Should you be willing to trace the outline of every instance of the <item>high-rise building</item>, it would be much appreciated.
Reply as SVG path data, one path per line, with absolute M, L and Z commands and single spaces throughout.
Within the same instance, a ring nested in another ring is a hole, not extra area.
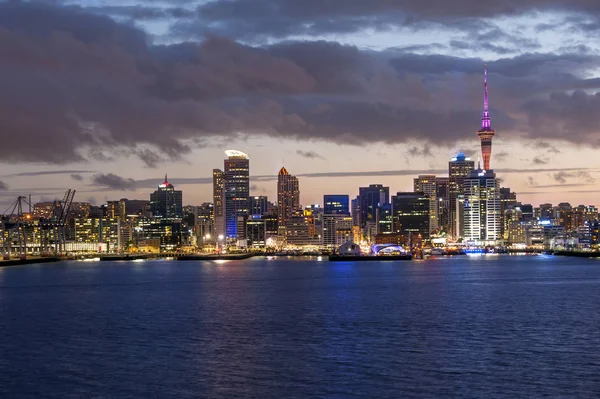
M 464 208 L 458 198 L 464 195 L 464 181 L 468 174 L 470 172 L 474 170 L 474 161 L 467 157 L 463 153 L 459 153 L 456 157 L 452 158 L 449 164 L 449 182 L 448 186 L 449 202 L 449 207 L 450 230 L 453 237 L 458 239 L 462 235 L 463 217 L 463 210 Z
M 359 199 L 358 207 L 359 215 L 359 224 L 363 232 L 364 237 L 369 240 L 376 235 L 377 225 L 377 209 L 381 206 L 389 203 L 389 187 L 385 187 L 380 184 L 373 184 L 366 187 L 360 187 L 358 199 Z
M 393 225 L 393 217 L 392 208 L 391 204 L 385 204 L 378 207 L 377 224 L 377 234 L 390 234 L 394 232 Z
M 329 215 L 335 214 L 346 215 L 350 215 L 350 201 L 348 195 L 324 195 L 324 202 L 323 200 L 324 208 L 324 214 Z
M 224 151 L 228 158 L 224 160 L 224 206 L 225 234 L 228 239 L 236 239 L 245 236 L 245 228 L 238 232 L 238 227 L 240 227 L 240 217 L 247 217 L 249 213 L 249 159 L 246 153 L 235 150 Z
M 168 182 L 166 174 L 165 176 L 165 181 L 159 185 L 157 190 L 150 195 L 150 205 L 152 216 L 159 219 L 180 219 L 183 217 L 182 204 L 182 191 L 175 190 L 174 186 Z
M 429 215 L 430 205 L 429 197 L 424 192 L 399 192 L 391 198 L 392 211 L 394 220 L 394 231 L 408 236 L 410 235 L 424 239 L 430 238 L 429 232 L 430 214 Z
M 491 119 L 489 114 L 488 103 L 487 69 L 487 66 L 484 66 L 484 108 L 481 120 L 481 129 L 478 130 L 477 134 L 481 141 L 481 147 L 483 163 L 483 170 L 490 170 L 490 164 L 492 148 L 492 140 L 496 132 L 491 127 Z
M 224 205 L 224 172 L 220 169 L 213 169 L 213 190 L 214 224 L 214 235 L 218 237 L 225 234 L 225 221 L 224 216 L 225 212 Z
M 263 215 L 267 212 L 268 208 L 268 200 L 267 196 L 254 196 L 250 197 L 250 215 Z
M 124 200 L 117 201 L 107 201 L 107 209 L 106 216 L 111 219 L 119 219 L 123 222 L 126 218 L 126 209 Z
M 285 236 L 285 232 L 284 230 L 287 225 L 288 219 L 300 209 L 300 199 L 299 182 L 296 176 L 289 174 L 285 167 L 282 167 L 279 172 L 278 177 L 277 193 L 278 199 L 278 223 L 281 230 L 281 236 Z
M 446 232 L 450 231 L 450 213 L 449 190 L 449 177 L 436 177 L 436 192 L 437 202 L 438 224 L 438 228 L 442 231 Z
M 492 170 L 479 170 L 470 171 L 464 182 L 464 231 L 463 236 L 465 240 L 480 243 L 495 243 L 502 238 L 502 229 L 501 204 L 499 188 L 499 184 L 495 174 Z
M 356 226 L 360 226 L 360 217 L 361 219 L 360 210 L 360 198 L 358 195 L 357 197 L 351 200 L 351 214 L 353 221 L 353 225 Z
M 420 175 L 414 179 L 414 192 L 423 192 L 429 197 L 430 207 L 429 215 L 430 215 L 429 231 L 430 235 L 434 232 L 438 230 L 438 211 L 437 194 L 436 175 Z

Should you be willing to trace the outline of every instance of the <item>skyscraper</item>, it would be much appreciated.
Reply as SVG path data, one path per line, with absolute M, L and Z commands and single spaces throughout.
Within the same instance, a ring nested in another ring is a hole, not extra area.
M 224 174 L 222 170 L 218 169 L 213 169 L 213 195 L 214 217 L 214 230 L 215 238 L 221 235 L 225 235 L 224 202 Z
M 430 234 L 438 229 L 438 213 L 437 194 L 437 190 L 436 175 L 421 175 L 414 179 L 414 192 L 422 192 L 426 194 L 429 198 L 430 207 L 429 216 L 430 216 L 429 231 Z
M 176 191 L 173 185 L 168 182 L 166 174 L 164 183 L 160 184 L 155 192 L 150 195 L 150 204 L 153 217 L 161 219 L 180 219 L 183 217 L 182 206 L 182 191 Z
M 268 208 L 268 200 L 267 196 L 252 196 L 254 197 L 250 197 L 250 215 L 263 215 L 267 212 Z
M 228 158 L 224 160 L 224 205 L 225 233 L 228 239 L 236 239 L 245 236 L 245 231 L 241 230 L 237 231 L 240 226 L 239 220 L 248 216 L 249 212 L 249 160 L 247 154 L 240 151 L 232 150 L 225 151 Z
M 474 170 L 474 161 L 467 157 L 463 153 L 459 153 L 456 157 L 452 158 L 449 164 L 449 183 L 448 187 L 449 201 L 449 208 L 450 228 L 451 234 L 454 238 L 458 238 L 462 235 L 463 215 L 464 208 L 458 199 L 458 197 L 464 195 L 464 181 L 470 171 Z
M 481 120 L 481 129 L 477 133 L 481 141 L 481 148 L 483 163 L 483 170 L 490 170 L 490 163 L 492 147 L 492 140 L 496 132 L 491 127 L 491 119 L 489 115 L 488 104 L 487 68 L 488 66 L 484 65 L 484 108 Z
M 430 208 L 430 204 L 428 196 L 422 192 L 399 192 L 394 196 L 392 196 L 392 211 L 394 223 L 394 228 L 395 232 L 408 235 L 413 234 L 419 235 L 424 239 L 429 238 L 429 230 L 430 217 L 429 212 Z
M 324 195 L 324 201 L 323 199 L 324 209 L 324 214 L 328 215 L 335 214 L 350 215 L 349 195 Z
M 385 187 L 380 184 L 373 184 L 366 187 L 359 187 L 359 198 L 358 210 L 360 215 L 359 220 L 360 226 L 363 231 L 363 235 L 368 238 L 372 235 L 376 235 L 377 225 L 377 211 L 380 205 L 384 205 L 389 203 L 389 187 Z
M 299 182 L 296 176 L 290 175 L 286 168 L 282 167 L 279 172 L 278 177 L 277 193 L 278 199 L 278 223 L 280 230 L 285 229 L 286 223 L 292 216 L 297 211 L 300 209 L 300 202 L 299 198 L 300 194 L 299 189 Z M 285 237 L 285 231 L 282 231 L 280 235 Z
M 493 243 L 502 238 L 502 229 L 501 204 L 499 186 L 495 173 L 491 170 L 484 170 L 478 169 L 470 172 L 464 182 L 464 240 L 473 241 L 480 243 Z

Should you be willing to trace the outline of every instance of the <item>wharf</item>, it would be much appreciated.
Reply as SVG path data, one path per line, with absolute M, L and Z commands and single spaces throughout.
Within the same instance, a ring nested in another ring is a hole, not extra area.
M 57 257 L 28 257 L 24 259 L 13 258 L 9 260 L 4 260 L 0 259 L 0 267 L 16 266 L 21 265 L 28 265 L 42 263 L 59 262 L 57 261 L 65 260 L 65 258 Z

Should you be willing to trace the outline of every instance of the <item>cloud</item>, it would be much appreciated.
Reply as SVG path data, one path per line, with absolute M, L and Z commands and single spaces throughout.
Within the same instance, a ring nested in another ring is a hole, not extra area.
M 56 170 L 52 171 L 47 171 L 29 172 L 25 172 L 8 175 L 11 176 L 18 177 L 41 176 L 53 175 L 72 174 L 77 174 L 94 173 L 94 171 L 84 170 Z
M 298 150 L 297 149 L 296 154 L 306 158 L 313 159 L 326 159 L 314 151 L 308 151 Z
M 73 180 L 78 181 L 83 181 L 84 178 L 83 177 L 81 174 L 72 174 L 70 175 Z
M 505 151 L 503 151 L 493 154 L 493 158 L 499 161 L 503 161 L 507 159 L 509 157 L 509 153 Z
M 417 147 L 418 146 L 413 146 L 409 148 L 408 147 L 407 154 L 408 156 L 413 157 L 429 157 L 433 156 L 431 149 L 429 146 Z
M 8 185 L 4 182 L 0 180 L 0 191 L 7 191 L 8 189 Z
M 128 178 L 124 178 L 114 174 L 110 173 L 108 174 L 97 174 L 92 177 L 92 184 L 98 186 L 103 186 L 107 189 L 114 190 L 134 190 L 136 187 L 136 183 L 134 179 Z
M 571 179 L 577 179 L 586 183 L 593 183 L 595 180 L 588 171 L 581 170 L 579 171 L 575 171 L 571 172 L 562 170 L 556 173 L 552 174 L 552 178 L 563 185 L 566 185 L 567 181 Z
M 449 28 L 473 31 L 477 36 L 474 42 L 487 38 L 493 40 L 494 34 L 493 20 L 530 13 L 565 11 L 588 20 L 588 25 L 593 28 L 593 20 L 588 16 L 600 14 L 600 6 L 588 0 L 574 0 L 567 3 L 559 3 L 554 0 L 511 0 L 497 1 L 492 4 L 483 3 L 477 0 L 454 0 L 451 7 L 444 7 L 439 4 L 433 5 L 431 1 L 416 2 L 412 0 L 369 0 L 331 0 L 325 3 L 318 0 L 304 0 L 299 7 L 297 0 L 222 0 L 203 3 L 197 8 L 197 18 L 192 21 L 184 21 L 174 24 L 173 31 L 184 36 L 194 35 L 199 36 L 212 32 L 248 40 L 267 40 L 271 38 L 284 38 L 292 36 L 318 36 L 328 34 L 345 34 L 367 30 L 386 31 L 403 28 L 415 30 Z M 499 38 L 506 41 L 512 38 L 496 34 Z M 490 32 L 487 36 L 478 33 L 482 31 Z M 518 44 L 519 36 L 512 40 Z
M 153 37 L 127 23 L 121 23 L 77 6 L 57 6 L 27 2 L 0 2 L 0 97 L 0 132 L 9 151 L 0 153 L 0 162 L 36 162 L 63 164 L 93 160 L 113 162 L 123 157 L 137 157 L 150 168 L 169 160 L 178 160 L 211 139 L 229 140 L 239 134 L 298 140 L 321 140 L 352 145 L 378 144 L 404 144 L 414 140 L 446 146 L 471 137 L 480 115 L 483 59 L 424 54 L 393 50 L 373 51 L 326 41 L 301 42 L 289 41 L 253 46 L 210 34 L 198 43 L 152 44 Z M 523 133 L 532 140 L 554 139 L 600 146 L 595 136 L 600 129 L 600 120 L 595 120 L 600 101 L 585 91 L 600 89 L 600 79 L 588 78 L 600 60 L 594 53 L 535 53 L 501 58 L 489 63 L 492 125 L 506 137 Z M 315 29 L 330 23 L 356 27 L 358 22 L 384 14 L 389 16 L 373 23 L 387 25 L 400 11 L 407 22 L 418 15 L 433 19 L 470 18 L 486 12 L 515 14 L 533 7 L 530 2 L 513 2 L 510 8 L 464 0 L 442 15 L 407 0 L 366 2 L 354 0 L 327 3 L 311 1 L 298 8 L 297 1 L 235 0 L 209 2 L 197 9 L 198 16 L 224 26 L 244 18 L 253 24 L 263 17 L 262 25 L 290 26 L 317 18 Z M 571 9 L 598 10 L 580 0 L 570 3 Z M 480 33 L 482 40 L 494 33 L 496 26 L 490 26 Z M 178 7 L 189 7 L 192 3 L 171 3 Z M 30 142 L 44 142 L 45 146 L 29 146 Z
M 532 159 L 532 164 L 537 165 L 544 165 L 549 163 L 549 159 L 537 156 Z

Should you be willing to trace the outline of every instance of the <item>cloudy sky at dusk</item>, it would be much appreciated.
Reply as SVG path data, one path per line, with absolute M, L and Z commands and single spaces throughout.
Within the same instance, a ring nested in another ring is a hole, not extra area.
M 392 191 L 410 191 L 412 178 L 420 173 L 447 174 L 447 161 L 460 150 L 477 159 L 479 155 L 478 130 L 481 116 L 483 64 L 487 62 L 492 126 L 496 131 L 491 165 L 506 186 L 517 192 L 522 203 L 567 202 L 599 205 L 597 185 L 600 173 L 600 2 L 585 0 L 497 0 L 454 0 L 451 7 L 440 9 L 438 0 L 161 0 L 0 1 L 0 126 L 1 138 L 0 203 L 4 208 L 20 194 L 32 194 L 34 201 L 61 197 L 66 188 L 76 188 L 78 201 L 102 202 L 123 197 L 146 199 L 168 172 L 170 182 L 184 191 L 184 204 L 199 204 L 212 199 L 211 171 L 223 167 L 224 149 L 238 149 L 250 154 L 252 194 L 275 196 L 274 176 L 282 165 L 300 178 L 302 204 L 321 203 L 324 192 L 356 195 L 358 186 L 374 183 L 388 184 Z

